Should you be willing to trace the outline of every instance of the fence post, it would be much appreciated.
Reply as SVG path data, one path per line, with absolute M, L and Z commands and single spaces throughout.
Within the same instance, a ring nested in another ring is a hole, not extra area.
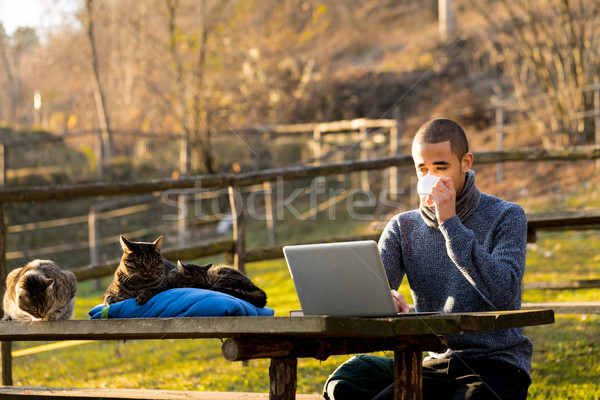
M 104 168 L 105 162 L 104 164 L 105 159 L 104 144 L 101 131 L 98 131 L 96 143 L 97 150 L 96 148 L 97 166 L 97 177 L 98 181 L 104 181 Z
M 254 169 L 259 171 L 261 168 L 260 162 L 264 151 L 263 147 L 263 143 L 262 136 L 261 132 L 253 129 L 251 134 L 254 136 L 254 143 L 253 147 L 254 151 L 251 151 L 251 158 L 253 159 Z M 271 142 L 265 142 L 270 143 Z
M 187 210 L 187 194 L 179 194 L 177 198 L 178 206 L 178 218 L 177 222 L 178 230 L 178 242 L 179 246 L 184 247 L 187 242 L 187 229 L 188 231 L 186 210 Z M 184 138 L 180 140 L 180 153 L 179 166 L 180 176 L 184 177 L 189 175 L 191 168 L 191 152 L 189 134 L 187 134 Z
M 398 106 L 393 109 L 394 120 L 396 120 L 396 125 L 390 127 L 389 140 L 389 156 L 395 156 L 400 154 L 401 146 L 400 142 L 401 138 L 400 124 L 401 114 L 400 107 Z M 389 168 L 389 198 L 396 201 L 399 197 L 400 179 L 399 168 L 394 166 Z
M 597 74 L 594 78 L 594 107 L 595 111 L 594 115 L 595 119 L 595 143 L 597 147 L 600 147 L 600 80 Z M 596 159 L 596 169 L 600 171 L 600 159 Z
M 7 230 L 4 212 L 4 204 L 0 204 L 0 294 L 2 299 L 6 290 L 6 279 L 8 272 L 6 259 L 7 241 Z M 12 357 L 11 353 L 12 347 L 12 342 L 8 341 L 2 341 L 0 344 L 1 359 L 2 365 L 2 385 L 6 385 L 10 386 L 13 384 L 12 375 Z M 0 309 L 2 309 L 2 317 L 4 314 L 3 305 L 0 305 Z
M 370 151 L 372 146 L 372 142 L 368 136 L 368 130 L 366 126 L 362 125 L 359 129 L 359 138 L 358 136 L 360 151 L 360 160 L 368 160 L 370 157 Z M 370 175 L 368 170 L 362 170 L 361 173 L 361 187 L 363 191 L 368 192 L 370 191 Z
M 245 215 L 242 196 L 238 185 L 228 186 L 230 204 L 233 220 L 233 234 L 234 248 L 233 261 L 234 267 L 238 269 L 241 272 L 245 274 L 245 264 L 244 260 L 245 250 Z
M 313 156 L 315 160 L 314 165 L 318 165 L 317 166 L 321 164 L 322 150 L 322 138 L 321 131 L 319 126 L 318 126 L 314 128 L 313 133 Z
M 92 205 L 89 212 L 88 217 L 88 242 L 90 254 L 90 265 L 95 268 L 99 263 L 99 237 L 97 223 L 98 219 L 97 218 L 96 206 Z M 96 290 L 100 288 L 100 279 L 94 279 L 93 285 Z
M 496 102 L 495 114 L 496 120 L 496 124 L 495 128 L 496 130 L 497 150 L 502 151 L 504 148 L 503 134 L 504 112 L 502 89 L 496 86 L 495 90 L 496 94 L 495 98 Z M 496 182 L 503 182 L 503 173 L 504 171 L 502 162 L 498 162 L 496 166 L 497 167 Z
M 6 158 L 6 154 L 5 145 L 2 143 L 0 143 L 0 188 L 5 186 L 6 182 L 6 165 L 7 167 Z
M 268 234 L 268 240 L 269 246 L 276 246 L 275 218 L 273 206 L 272 186 L 270 181 L 264 181 L 263 185 L 265 200 L 265 216 Z
M 440 39 L 443 41 L 447 40 L 453 33 L 456 27 L 456 19 L 454 7 L 454 0 L 438 0 L 438 23 L 439 27 Z

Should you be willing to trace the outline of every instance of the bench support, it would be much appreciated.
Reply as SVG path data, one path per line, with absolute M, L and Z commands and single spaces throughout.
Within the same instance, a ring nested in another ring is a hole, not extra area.
M 422 351 L 394 351 L 395 360 L 394 375 L 394 400 L 422 400 Z
M 269 400 L 293 400 L 296 398 L 297 376 L 297 358 L 272 358 L 269 370 L 270 384 Z
M 12 348 L 12 342 L 8 341 L 0 341 L 0 347 L 2 367 L 2 385 L 13 386 L 12 371 L 12 354 L 11 356 Z

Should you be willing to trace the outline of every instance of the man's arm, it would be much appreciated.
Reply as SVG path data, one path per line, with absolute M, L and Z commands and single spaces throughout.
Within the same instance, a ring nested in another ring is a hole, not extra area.
M 381 235 L 378 244 L 379 250 L 381 254 L 388 279 L 391 289 L 397 289 L 401 284 L 405 274 L 405 272 L 402 260 L 402 251 L 400 241 L 400 230 L 397 216 L 390 220 Z
M 487 238 L 489 248 L 485 249 L 476 239 L 473 232 L 465 227 L 457 217 L 451 218 L 439 226 L 445 238 L 449 257 L 465 277 L 486 302 L 496 310 L 502 310 L 511 306 L 516 298 L 521 292 L 521 283 L 525 267 L 527 221 L 523 209 L 516 204 L 504 209 L 495 221 L 490 221 L 490 231 Z
M 399 287 L 405 274 L 402 262 L 402 253 L 400 244 L 398 224 L 395 217 L 388 223 L 381 236 L 379 242 L 379 248 L 383 259 L 385 260 L 384 265 L 390 286 L 392 295 L 397 312 L 409 312 L 409 307 L 403 295 L 393 289 Z

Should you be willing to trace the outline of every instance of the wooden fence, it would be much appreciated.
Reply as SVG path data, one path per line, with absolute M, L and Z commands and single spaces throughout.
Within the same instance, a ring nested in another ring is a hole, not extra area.
M 187 177 L 176 179 L 158 179 L 140 182 L 91 183 L 53 187 L 31 187 L 0 190 L 0 278 L 3 285 L 7 273 L 6 258 L 7 229 L 4 216 L 4 205 L 9 203 L 53 201 L 87 197 L 146 194 L 171 190 L 193 189 L 200 186 L 205 189 L 219 189 L 228 188 L 233 217 L 233 238 L 171 250 L 166 255 L 170 257 L 193 258 L 225 253 L 231 253 L 236 266 L 243 271 L 245 262 L 281 257 L 281 246 L 274 246 L 246 251 L 245 244 L 245 208 L 236 194 L 243 187 L 283 179 L 287 181 L 319 177 L 330 175 L 400 167 L 412 165 L 412 158 L 409 154 L 375 159 L 309 166 L 289 167 L 235 174 L 229 173 Z M 559 150 L 525 149 L 507 152 L 499 151 L 482 152 L 476 153 L 477 164 L 483 164 L 516 161 L 564 161 L 600 159 L 600 147 L 586 147 Z M 80 280 L 96 278 L 109 275 L 113 272 L 117 260 L 98 265 L 93 265 L 80 268 L 74 271 Z M 549 228 L 551 223 L 537 225 L 537 229 Z M 369 234 L 368 238 L 375 238 L 378 234 Z M 339 241 L 345 238 L 334 238 Z M 589 221 L 589 216 L 583 221 Z
M 81 180 L 101 179 L 106 167 L 114 164 L 121 165 L 126 161 L 134 168 L 146 167 L 144 173 L 153 176 L 169 176 L 175 169 L 182 175 L 188 175 L 192 164 L 188 157 L 191 153 L 190 144 L 181 134 L 149 133 L 134 131 L 116 131 L 112 132 L 117 140 L 113 141 L 113 149 L 110 160 L 100 151 L 96 131 L 66 132 L 59 135 L 47 135 L 35 138 L 5 140 L 0 142 L 0 186 L 15 186 L 13 181 L 49 175 L 69 175 Z M 279 165 L 281 160 L 287 165 L 293 162 L 303 162 L 308 159 L 316 164 L 329 160 L 343 158 L 350 153 L 356 158 L 366 159 L 384 155 L 394 156 L 400 152 L 400 134 L 398 121 L 391 119 L 361 119 L 316 123 L 270 125 L 217 132 L 212 139 L 213 151 L 219 154 L 225 168 L 234 162 L 241 165 L 246 169 L 263 169 Z M 287 138 L 302 141 L 304 149 L 297 159 L 274 160 L 274 156 L 281 152 L 277 144 L 279 139 Z M 25 156 L 34 153 L 35 157 Z
M 260 249 L 245 249 L 245 206 L 237 194 L 242 187 L 285 179 L 286 181 L 319 177 L 328 175 L 411 166 L 413 161 L 409 154 L 376 159 L 309 166 L 290 167 L 236 174 L 227 173 L 203 176 L 183 177 L 179 179 L 160 179 L 138 182 L 93 183 L 52 187 L 34 187 L 0 190 L 0 294 L 4 294 L 7 271 L 6 255 L 7 249 L 7 230 L 4 205 L 12 203 L 53 201 L 102 196 L 137 195 L 176 189 L 182 190 L 200 187 L 214 189 L 225 188 L 229 189 L 233 221 L 233 234 L 231 238 L 165 251 L 165 258 L 190 259 L 224 253 L 230 254 L 235 266 L 244 272 L 246 262 L 278 258 L 282 257 L 282 246 L 272 246 Z M 482 164 L 515 161 L 564 161 L 600 159 L 600 147 L 587 147 L 558 150 L 528 149 L 508 152 L 497 151 L 476 153 L 477 163 Z M 530 220 L 530 230 L 543 229 L 554 229 L 564 227 L 597 227 L 600 223 L 600 212 L 576 216 L 570 214 L 561 218 L 543 217 Z M 117 264 L 117 259 L 100 265 L 95 265 L 79 268 L 74 271 L 80 281 L 111 275 Z M 11 342 L 1 342 L 2 366 L 11 365 Z M 331 238 L 330 241 L 369 239 L 377 239 L 380 233 L 372 233 L 358 237 Z M 597 287 L 597 283 L 580 283 L 576 285 Z M 577 309 L 567 308 L 573 313 Z

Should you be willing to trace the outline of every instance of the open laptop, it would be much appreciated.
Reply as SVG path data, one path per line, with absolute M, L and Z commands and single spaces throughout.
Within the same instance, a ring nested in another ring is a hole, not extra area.
M 397 315 L 386 274 L 376 241 L 361 241 L 285 246 L 283 250 L 304 315 L 354 316 L 359 317 L 388 317 Z

